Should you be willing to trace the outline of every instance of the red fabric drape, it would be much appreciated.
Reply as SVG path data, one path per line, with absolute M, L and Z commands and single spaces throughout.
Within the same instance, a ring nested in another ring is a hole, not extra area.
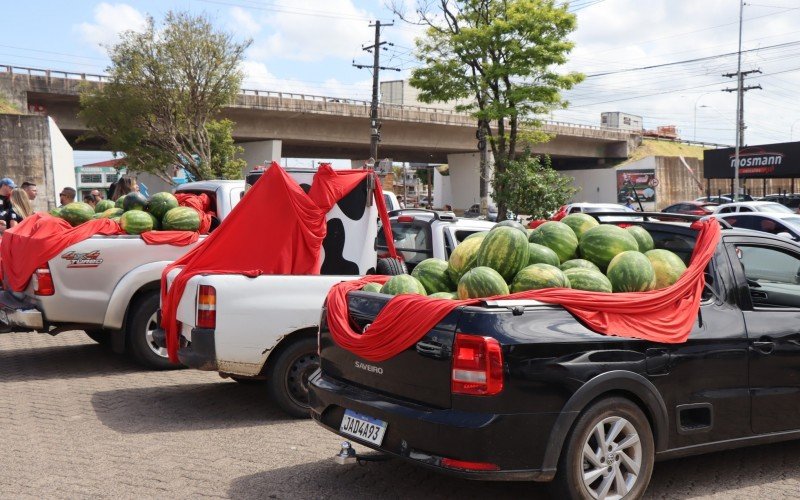
M 198 229 L 199 234 L 208 234 L 211 226 L 211 218 L 213 214 L 210 210 L 210 199 L 207 194 L 203 193 L 199 194 L 187 193 L 176 193 L 175 195 L 180 206 L 183 206 L 193 208 L 199 212 L 201 219 L 199 230 Z
M 667 288 L 648 292 L 630 293 L 599 293 L 568 289 L 549 289 L 525 291 L 501 297 L 505 299 L 532 299 L 547 303 L 560 304 L 597 333 L 668 343 L 680 343 L 686 340 L 695 321 L 705 281 L 704 272 L 720 240 L 720 228 L 716 220 L 693 223 L 692 228 L 699 230 L 689 267 L 677 283 Z M 367 360 L 377 362 L 391 358 L 413 345 L 456 307 L 477 304 L 486 299 L 455 300 L 430 298 L 418 295 L 406 294 L 392 297 L 363 334 L 353 331 L 350 325 L 347 298 L 348 291 L 359 289 L 368 282 L 385 282 L 386 276 L 369 276 L 359 280 L 344 282 L 336 285 L 330 290 L 327 299 L 327 323 L 334 341 L 342 347 Z
M 189 278 L 199 274 L 237 274 L 251 277 L 266 274 L 300 275 L 319 274 L 321 246 L 327 230 L 325 218 L 329 209 L 368 176 L 373 176 L 375 172 L 362 170 L 333 170 L 327 163 L 320 166 L 308 195 L 302 189 L 278 164 L 273 162 L 220 227 L 209 236 L 205 243 L 168 266 L 162 274 L 162 326 L 166 332 L 169 357 L 177 363 L 178 329 L 176 310 Z M 169 289 L 166 286 L 166 275 L 174 268 L 182 268 Z M 384 198 L 377 196 L 380 211 Z M 381 218 L 386 219 L 385 204 Z M 384 223 L 391 235 L 388 220 Z
M 145 243 L 149 245 L 154 245 L 167 244 L 175 246 L 187 246 L 198 241 L 199 239 L 200 232 L 186 231 L 174 231 L 148 231 L 140 234 L 140 236 Z

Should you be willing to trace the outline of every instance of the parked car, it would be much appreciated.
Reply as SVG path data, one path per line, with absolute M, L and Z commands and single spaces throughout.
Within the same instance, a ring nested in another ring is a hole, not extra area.
M 393 211 L 400 210 L 403 208 L 400 203 L 397 196 L 392 192 L 384 192 L 383 194 L 386 207 L 388 213 Z
M 624 206 L 624 205 L 609 203 L 596 203 L 582 202 L 569 204 L 561 208 L 558 212 L 567 215 L 575 213 L 624 212 L 636 213 L 636 210 Z M 600 216 L 599 220 L 604 222 L 615 221 L 629 221 L 639 219 L 635 217 L 617 216 Z
M 779 203 L 767 201 L 744 201 L 742 202 L 728 203 L 717 206 L 714 210 L 714 213 L 728 213 L 751 212 L 765 212 L 788 213 L 794 213 L 794 211 L 787 207 Z
M 724 221 L 734 227 L 762 231 L 797 241 L 800 241 L 800 215 L 793 213 L 749 213 L 738 212 L 740 213 L 722 214 L 715 214 L 716 217 Z
M 473 204 L 463 215 L 464 218 L 477 218 L 481 216 L 479 204 Z M 496 205 L 490 204 L 487 208 L 487 213 L 486 220 L 493 222 L 497 222 L 498 218 L 498 210 Z M 516 216 L 511 210 L 507 210 L 506 215 L 506 219 L 511 220 L 515 220 Z
M 729 193 L 725 194 L 707 197 L 703 197 L 695 199 L 695 201 L 707 201 L 719 203 L 728 203 L 733 202 L 733 194 Z M 757 201 L 751 195 L 747 194 L 739 194 L 737 201 Z
M 161 272 L 165 267 L 202 243 L 207 236 L 201 235 L 197 242 L 186 246 L 166 245 L 148 245 L 137 235 L 96 235 L 65 248 L 37 269 L 25 290 L 20 292 L 6 291 L 0 292 L 0 323 L 17 331 L 38 331 L 52 335 L 71 330 L 84 330 L 89 337 L 119 353 L 126 353 L 142 365 L 155 369 L 173 368 L 166 355 L 166 351 L 155 344 L 153 338 L 159 301 Z M 245 183 L 239 180 L 210 180 L 182 184 L 177 188 L 176 193 L 204 194 L 209 197 L 217 222 L 224 219 L 240 201 L 245 190 Z
M 783 195 L 779 194 L 771 194 L 763 197 L 758 201 L 765 201 L 774 202 L 782 204 L 796 212 L 800 211 L 800 194 L 796 193 L 792 194 Z
M 670 213 L 692 215 L 708 215 L 712 213 L 714 209 L 718 206 L 717 203 L 710 202 L 686 201 L 685 202 L 681 202 L 668 206 L 661 211 L 665 213 Z
M 604 335 L 589 330 L 562 307 L 533 301 L 487 301 L 478 306 L 458 307 L 414 345 L 387 361 L 367 362 L 335 344 L 323 318 L 319 336 L 321 368 L 310 378 L 312 417 L 325 428 L 355 442 L 422 467 L 472 479 L 555 481 L 561 491 L 553 498 L 642 498 L 656 461 L 758 444 L 799 438 L 800 416 L 796 411 L 800 389 L 797 325 L 800 321 L 800 245 L 769 234 L 723 228 L 721 240 L 707 268 L 706 285 L 694 325 L 686 343 L 670 344 Z M 659 247 L 673 248 L 686 261 L 693 245 L 694 234 L 685 224 L 644 222 Z M 350 317 L 357 328 L 370 324 L 391 297 L 365 292 L 349 293 Z

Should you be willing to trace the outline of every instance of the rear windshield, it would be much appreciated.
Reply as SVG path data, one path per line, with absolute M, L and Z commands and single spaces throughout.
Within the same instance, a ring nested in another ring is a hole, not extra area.
M 790 209 L 782 204 L 776 203 L 766 203 L 768 204 L 759 205 L 755 208 L 761 212 L 772 212 L 791 213 L 795 213 Z
M 428 258 L 433 256 L 429 225 L 422 223 L 418 224 L 410 223 L 399 223 L 392 220 L 392 231 L 395 247 L 410 269 L 420 262 Z M 385 236 L 383 231 L 379 231 L 376 242 L 377 249 L 383 250 L 387 249 Z

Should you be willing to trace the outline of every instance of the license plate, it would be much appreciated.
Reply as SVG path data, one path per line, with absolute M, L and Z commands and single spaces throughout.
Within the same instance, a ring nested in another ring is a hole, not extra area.
M 340 427 L 340 432 L 347 435 L 358 438 L 364 441 L 380 446 L 382 442 L 387 427 L 387 423 L 377 419 L 347 409 L 342 420 Z

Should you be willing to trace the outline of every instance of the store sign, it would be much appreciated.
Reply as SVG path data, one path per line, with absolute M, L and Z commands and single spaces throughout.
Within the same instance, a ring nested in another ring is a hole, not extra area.
M 620 203 L 625 203 L 628 197 L 636 199 L 638 194 L 638 199 L 642 202 L 654 202 L 656 199 L 656 191 L 654 188 L 658 185 L 658 181 L 655 176 L 655 171 L 651 169 L 644 170 L 617 170 L 617 201 Z
M 745 178 L 783 178 L 800 177 L 800 143 L 794 142 L 740 148 L 738 162 L 739 176 Z M 737 163 L 735 148 L 724 148 L 726 149 L 708 150 L 704 152 L 704 178 L 734 178 Z

